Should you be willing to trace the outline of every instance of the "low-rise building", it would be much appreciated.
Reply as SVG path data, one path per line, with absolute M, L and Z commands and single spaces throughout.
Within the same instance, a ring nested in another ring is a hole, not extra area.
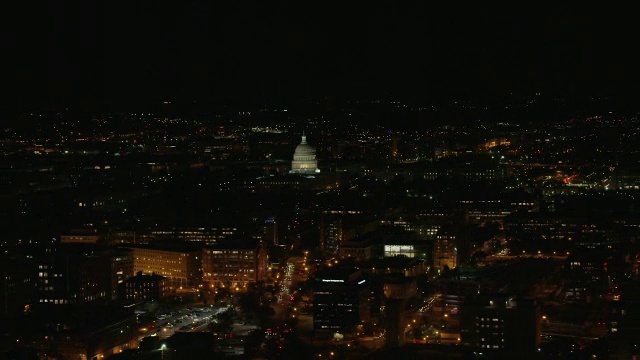
M 61 244 L 96 244 L 102 241 L 102 237 L 96 229 L 75 229 L 69 232 L 71 233 L 61 235 Z
M 138 245 L 129 248 L 133 251 L 134 263 L 134 271 L 146 274 L 157 274 L 167 278 L 170 288 L 178 289 L 183 288 L 192 288 L 196 287 L 202 283 L 202 253 L 201 248 L 190 244 L 182 244 L 162 245 Z
M 352 242 L 345 243 L 340 247 L 338 249 L 338 257 L 342 259 L 346 259 L 350 258 L 359 261 L 367 261 L 372 259 L 374 251 L 374 244 L 369 242 L 358 242 L 354 241 Z
M 118 298 L 123 301 L 130 302 L 146 301 L 155 300 L 159 300 L 165 297 L 169 294 L 169 288 L 167 285 L 167 278 L 156 274 L 146 275 L 139 271 L 135 276 L 131 277 L 119 285 L 119 294 Z

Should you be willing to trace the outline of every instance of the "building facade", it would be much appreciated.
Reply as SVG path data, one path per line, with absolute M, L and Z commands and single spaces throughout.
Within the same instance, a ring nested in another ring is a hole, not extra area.
M 131 248 L 134 259 L 134 272 L 141 272 L 144 274 L 157 274 L 166 277 L 170 288 L 179 290 L 189 288 L 195 288 L 202 283 L 202 265 L 201 250 L 193 247 L 167 247 L 163 248 L 139 245 Z
M 342 259 L 348 259 L 350 258 L 356 261 L 367 261 L 372 259 L 374 251 L 374 244 L 363 242 L 349 242 L 342 245 L 338 250 L 338 257 Z
M 441 271 L 447 267 L 450 269 L 454 269 L 457 265 L 457 257 L 458 253 L 456 236 L 448 233 L 441 233 L 436 236 L 434 247 L 434 269 Z
M 111 284 L 110 289 L 110 295 L 112 300 L 116 300 L 118 297 L 118 289 L 119 285 L 135 274 L 134 273 L 134 257 L 131 250 L 125 249 L 118 249 L 110 255 L 110 280 Z
M 482 354 L 488 358 L 531 358 L 538 351 L 541 340 L 541 325 L 540 304 L 534 299 L 512 297 L 501 295 L 499 296 L 479 296 L 467 299 L 460 308 L 461 342 L 465 345 L 470 346 L 477 352 Z
M 266 250 L 261 244 L 251 238 L 251 241 L 228 241 L 222 242 L 214 246 L 207 247 L 202 250 L 203 279 L 210 286 L 231 286 L 232 288 L 245 289 L 249 283 L 262 280 L 266 273 L 268 260 Z
M 84 251 L 74 247 L 63 247 L 41 257 L 38 263 L 38 302 L 46 304 L 77 304 L 111 298 L 110 289 L 111 285 L 109 269 L 109 257 L 99 254 Z
M 131 302 L 159 300 L 169 295 L 169 287 L 167 283 L 167 278 L 156 274 L 146 275 L 142 274 L 142 272 L 138 272 L 135 276 L 131 277 L 119 285 L 119 294 L 118 298 L 123 301 Z
M 369 321 L 371 312 L 369 284 L 360 271 L 346 268 L 327 268 L 317 273 L 314 282 L 313 315 L 314 332 L 318 335 L 338 333 L 345 334 L 353 331 L 358 324 Z
M 63 244 L 96 244 L 102 241 L 102 236 L 94 229 L 87 229 L 85 230 L 73 230 L 68 234 L 61 235 L 61 240 L 59 241 Z

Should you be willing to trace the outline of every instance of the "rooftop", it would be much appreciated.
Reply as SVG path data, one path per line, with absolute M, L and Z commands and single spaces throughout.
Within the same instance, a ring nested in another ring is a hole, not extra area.
M 315 275 L 316 280 L 320 281 L 327 280 L 342 280 L 337 282 L 343 282 L 352 281 L 357 278 L 362 274 L 360 270 L 349 264 L 344 265 L 340 264 L 335 266 L 330 267 L 326 267 L 316 272 Z
M 180 252 L 196 252 L 201 250 L 202 245 L 197 243 L 190 243 L 179 241 L 158 241 L 151 244 L 138 244 L 126 246 L 129 248 L 136 249 L 134 248 L 142 249 L 159 250 L 163 251 Z
M 241 237 L 237 236 L 232 236 L 219 241 L 215 244 L 205 246 L 206 249 L 218 249 L 216 250 L 225 249 L 236 249 L 253 250 L 257 248 L 260 244 L 259 240 L 251 237 L 245 236 Z

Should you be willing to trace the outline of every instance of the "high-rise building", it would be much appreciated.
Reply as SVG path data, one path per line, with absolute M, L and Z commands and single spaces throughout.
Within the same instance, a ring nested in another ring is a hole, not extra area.
M 637 166 L 619 166 L 615 169 L 613 179 L 614 179 L 613 186 L 615 189 L 626 190 L 636 190 L 640 189 L 640 170 Z
M 405 336 L 404 338 L 405 327 L 403 326 L 406 321 L 405 309 L 406 305 L 406 299 L 393 298 L 386 301 L 385 310 L 385 315 L 386 319 L 385 324 L 385 328 L 386 334 L 385 338 L 387 346 L 391 348 L 397 348 L 405 343 Z
M 605 293 L 609 288 L 608 259 L 607 254 L 600 251 L 589 250 L 591 251 L 575 251 L 566 259 L 565 274 L 563 277 L 565 284 L 564 290 L 567 300 L 576 301 L 587 301 L 590 295 L 601 293 Z
M 0 262 L 0 313 L 5 316 L 19 314 L 26 312 L 37 298 L 38 282 L 37 272 L 35 270 L 37 266 L 34 259 L 27 257 L 26 259 L 22 256 L 4 256 Z
M 278 225 L 277 221 L 275 217 L 268 217 L 264 222 L 261 227 L 262 233 L 263 243 L 268 246 L 279 246 L 278 239 Z
M 531 358 L 539 349 L 541 338 L 541 324 L 540 305 L 535 299 L 514 297 L 503 295 L 479 296 L 466 299 L 460 308 L 461 341 L 463 345 L 471 346 L 473 350 L 489 358 Z
M 74 247 L 62 247 L 39 259 L 38 270 L 38 277 L 39 303 L 54 304 L 76 304 L 103 299 L 111 299 L 110 288 L 109 257 L 96 253 L 83 251 L 83 249 Z
M 361 271 L 347 267 L 329 267 L 316 273 L 314 281 L 313 316 L 314 331 L 317 335 L 339 333 L 347 333 L 352 331 L 360 324 L 369 320 L 371 312 L 370 305 L 370 292 L 368 283 Z
M 458 265 L 458 245 L 455 234 L 442 230 L 436 236 L 434 246 L 434 268 L 439 271 L 443 270 L 446 267 L 453 269 Z
M 111 277 L 110 295 L 112 300 L 116 300 L 118 297 L 118 286 L 134 274 L 134 257 L 131 250 L 127 249 L 118 249 L 110 253 L 110 279 Z

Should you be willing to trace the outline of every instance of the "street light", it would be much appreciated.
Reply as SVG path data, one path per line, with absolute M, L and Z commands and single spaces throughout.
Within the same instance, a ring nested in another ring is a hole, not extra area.
M 167 347 L 166 344 L 163 343 L 161 346 L 160 351 L 161 349 L 161 359 L 164 359 L 164 351 Z

